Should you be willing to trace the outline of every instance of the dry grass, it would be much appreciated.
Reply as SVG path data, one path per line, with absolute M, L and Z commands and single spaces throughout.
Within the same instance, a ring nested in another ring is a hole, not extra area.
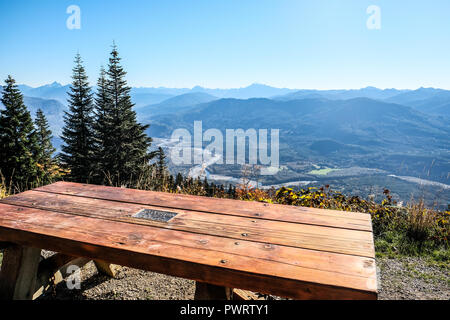
M 435 225 L 438 218 L 437 211 L 426 208 L 423 199 L 418 202 L 414 202 L 408 206 L 408 213 L 406 219 L 407 224 L 406 232 L 407 236 L 411 239 L 418 241 L 423 241 L 427 239 L 432 231 Z
M 4 177 L 0 171 L 0 199 L 2 199 L 8 196 L 10 193 L 6 185 Z

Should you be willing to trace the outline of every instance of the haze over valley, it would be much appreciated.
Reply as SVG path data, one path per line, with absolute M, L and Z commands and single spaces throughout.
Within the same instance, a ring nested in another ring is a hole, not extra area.
M 202 121 L 203 129 L 216 128 L 223 132 L 227 129 L 280 129 L 280 167 L 275 175 L 257 175 L 250 178 L 254 184 L 265 188 L 284 185 L 297 187 L 330 185 L 335 189 L 356 195 L 381 197 L 384 188 L 390 189 L 396 200 L 406 202 L 412 198 L 424 197 L 430 205 L 435 202 L 440 207 L 446 207 L 450 200 L 450 91 L 432 88 L 421 88 L 414 90 L 378 89 L 373 87 L 351 90 L 304 90 L 276 88 L 260 84 L 254 84 L 247 87 L 232 89 L 210 89 L 197 86 L 192 88 L 132 88 L 131 93 L 139 121 L 151 125 L 147 133 L 154 138 L 153 147 L 160 146 L 169 151 L 174 144 L 169 138 L 176 128 L 185 128 L 192 132 L 194 121 Z M 67 108 L 66 93 L 69 87 L 54 83 L 35 88 L 24 85 L 19 86 L 25 101 L 33 116 L 40 107 L 47 117 L 54 135 L 54 145 L 59 148 L 64 112 Z M 202 166 L 170 166 L 171 172 L 181 171 L 186 174 L 206 176 L 210 179 L 226 183 L 239 183 L 242 176 L 242 167 L 237 165 L 220 165 L 212 161 Z

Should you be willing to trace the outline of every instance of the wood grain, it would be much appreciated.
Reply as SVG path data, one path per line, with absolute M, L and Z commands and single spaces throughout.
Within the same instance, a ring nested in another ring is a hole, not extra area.
M 50 185 L 35 189 L 37 191 L 48 192 L 108 200 L 169 208 L 199 211 L 213 213 L 226 214 L 254 218 L 316 225 L 368 231 L 372 231 L 370 214 L 321 209 L 264 203 L 253 201 L 244 201 L 228 199 L 222 199 L 179 194 L 173 194 L 161 192 L 148 191 L 91 185 L 85 185 L 67 182 L 58 182 Z
M 340 273 L 305 267 L 293 264 L 219 251 L 210 248 L 210 243 L 219 243 L 221 238 L 212 236 L 200 236 L 215 240 L 197 243 L 191 240 L 199 235 L 186 232 L 95 218 L 9 205 L 0 203 L 0 241 L 9 241 L 26 245 L 31 243 L 47 249 L 77 256 L 83 256 L 95 259 L 100 257 L 104 260 L 119 264 L 191 279 L 221 286 L 238 288 L 295 298 L 324 299 L 349 299 L 376 298 L 376 279 L 374 275 L 366 276 Z M 173 240 L 181 244 L 167 242 L 168 232 Z M 366 263 L 369 269 L 373 268 L 373 263 Z M 288 248 L 292 250 L 302 250 L 295 248 Z M 204 248 L 199 248 L 200 243 Z
M 31 246 L 27 247 L 15 244 L 5 249 L 2 263 L 0 271 L 0 300 L 31 300 L 33 296 L 35 289 L 37 273 L 40 257 L 41 250 Z
M 194 233 L 224 237 L 239 240 L 248 240 L 285 246 L 356 255 L 370 258 L 374 257 L 372 232 L 297 223 L 259 219 L 221 214 L 211 214 L 203 212 L 174 209 L 170 210 L 179 214 L 167 223 L 143 219 L 132 218 L 131 216 L 144 208 L 155 209 L 162 209 L 158 207 L 137 205 L 133 203 L 125 203 L 59 194 L 48 193 L 43 198 L 42 193 L 35 191 L 29 191 L 4 199 L 3 203 L 87 216 L 145 225 Z
M 234 289 L 233 292 L 233 300 L 246 300 L 244 301 L 253 300 L 264 300 L 264 298 L 262 297 L 260 297 L 256 294 L 250 291 L 239 289 Z
M 158 237 L 166 242 L 183 246 L 183 239 L 188 241 L 197 248 L 204 248 L 206 244 L 213 250 L 270 260 L 275 260 L 279 262 L 341 273 L 358 274 L 365 276 L 371 276 L 375 273 L 374 260 L 352 255 L 351 256 L 311 250 L 298 249 L 262 241 L 250 241 L 251 236 L 242 237 L 242 230 L 237 239 L 226 237 L 210 237 L 207 233 L 215 233 L 207 228 L 206 234 L 198 233 L 186 233 L 181 240 L 176 237 L 174 232 L 166 229 L 177 230 L 177 220 L 173 220 L 168 224 L 141 219 L 129 218 L 134 213 L 144 208 L 155 208 L 148 206 L 142 206 L 134 204 L 118 203 L 95 199 L 74 197 L 65 195 L 48 194 L 43 198 L 40 193 L 30 191 L 5 199 L 4 203 L 72 214 L 83 214 L 87 216 L 109 219 L 116 221 L 145 225 L 160 228 L 164 230 L 151 229 L 159 232 Z M 171 210 L 182 214 L 185 210 Z M 366 267 L 369 263 L 371 268 Z M 125 217 L 130 219 L 120 219 Z

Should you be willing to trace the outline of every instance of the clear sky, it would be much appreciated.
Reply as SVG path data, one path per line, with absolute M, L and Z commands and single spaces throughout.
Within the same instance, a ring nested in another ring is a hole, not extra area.
M 79 51 L 83 58 L 92 84 L 96 82 L 100 66 L 106 64 L 112 42 L 116 41 L 131 86 L 192 87 L 196 85 L 213 88 L 243 87 L 255 82 L 279 87 L 328 89 L 333 88 L 358 88 L 367 86 L 404 88 L 435 87 L 450 89 L 450 0 L 202 0 L 72 0 L 12 1 L 0 0 L 0 78 L 4 80 L 9 73 L 20 83 L 36 86 L 56 81 L 69 84 L 74 55 Z M 81 29 L 69 30 L 65 24 L 69 16 L 66 12 L 68 5 L 78 5 L 81 11 Z M 370 15 L 366 11 L 370 5 L 378 5 L 381 11 L 381 29 L 368 29 L 366 23 Z

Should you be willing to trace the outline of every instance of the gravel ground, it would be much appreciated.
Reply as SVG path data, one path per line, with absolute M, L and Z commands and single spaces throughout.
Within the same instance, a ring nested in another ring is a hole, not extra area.
M 377 267 L 379 271 L 379 277 L 381 284 L 379 288 L 379 299 L 386 300 L 450 300 L 450 268 L 429 264 L 426 259 L 422 258 L 405 257 L 395 259 L 381 258 L 377 258 Z
M 195 287 L 194 281 L 159 274 L 126 267 L 122 267 L 114 279 L 98 273 L 92 261 L 82 268 L 81 275 L 82 281 L 80 290 L 74 289 L 68 290 L 65 282 L 60 283 L 53 292 L 51 290 L 39 299 L 83 300 L 116 300 L 156 300 L 193 299 Z
M 121 269 L 115 279 L 97 273 L 94 263 L 90 262 L 81 271 L 82 282 L 80 291 L 76 289 L 68 290 L 65 281 L 39 299 L 65 299 L 76 300 L 93 299 L 148 300 L 193 299 L 195 287 L 194 281 L 144 271 L 125 267 Z M 431 265 L 423 258 L 407 258 L 395 259 L 377 258 L 377 265 L 381 284 L 379 292 L 379 299 L 384 300 L 414 300 L 433 299 L 450 300 L 450 269 Z

